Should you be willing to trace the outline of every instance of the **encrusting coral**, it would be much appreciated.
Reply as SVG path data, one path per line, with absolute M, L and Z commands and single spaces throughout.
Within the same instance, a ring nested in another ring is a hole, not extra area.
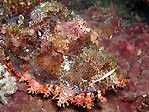
M 118 65 L 115 59 L 103 51 L 102 47 L 98 43 L 96 32 L 89 27 L 87 22 L 78 15 L 73 12 L 69 11 L 66 7 L 55 1 L 50 2 L 45 2 L 41 3 L 34 8 L 30 13 L 25 15 L 21 14 L 13 20 L 8 22 L 6 27 L 6 31 L 7 36 L 6 40 L 6 44 L 7 53 L 9 57 L 9 61 L 7 65 L 20 80 L 21 81 L 25 81 L 29 84 L 28 92 L 35 94 L 42 93 L 44 97 L 48 97 L 52 95 L 54 99 L 58 99 L 57 106 L 65 106 L 66 104 L 73 103 L 90 109 L 94 105 L 94 101 L 98 100 L 102 102 L 106 101 L 106 97 L 103 97 L 107 91 L 114 90 L 125 86 L 126 82 L 126 79 L 123 79 L 120 74 Z M 20 64 L 16 63 L 14 58 L 20 59 Z
M 1 63 L 0 64 L 0 100 L 3 104 L 7 105 L 5 104 L 9 104 L 8 103 L 7 99 L 8 101 L 8 96 L 16 92 L 18 88 L 16 84 L 16 80 L 15 77 L 11 76 L 11 73 L 7 67 Z

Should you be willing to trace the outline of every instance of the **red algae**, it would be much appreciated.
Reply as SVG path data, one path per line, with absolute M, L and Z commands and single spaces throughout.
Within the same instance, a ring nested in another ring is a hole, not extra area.
M 72 111 L 70 112 L 83 111 L 89 112 L 100 111 L 104 111 L 109 112 L 114 111 L 119 112 L 130 112 L 134 111 L 139 112 L 144 111 L 148 111 L 148 88 L 149 84 L 147 80 L 149 75 L 148 74 L 148 44 L 149 26 L 144 23 L 139 23 L 132 25 L 125 24 L 125 21 L 117 15 L 116 10 L 113 6 L 106 8 L 98 8 L 92 6 L 85 10 L 78 11 L 78 15 L 70 11 L 58 2 L 41 2 L 41 0 L 24 0 L 24 3 L 20 0 L 14 1 L 9 0 L 9 2 L 5 0 L 3 9 L 5 10 L 5 13 L 2 12 L 2 24 L 0 38 L 0 63 L 7 66 L 7 70 L 11 73 L 12 77 L 17 79 L 16 82 L 19 90 L 15 94 L 10 96 L 6 106 L 0 104 L 0 111 L 9 112 L 32 111 L 55 112 Z M 126 82 L 121 76 L 127 78 L 127 86 L 120 92 L 118 88 L 123 88 Z M 66 107 L 60 109 L 57 105 Z M 68 0 L 62 0 L 67 1 L 66 5 L 70 4 Z M 51 7 L 45 8 L 50 5 Z M 110 55 L 111 53 L 115 58 Z
M 11 98 L 7 100 L 8 104 L 4 106 L 0 103 L 0 108 L 6 112 L 13 111 L 17 112 L 24 111 L 41 111 L 45 112 L 50 110 L 52 112 L 71 111 L 84 111 L 88 112 L 101 111 L 112 112 L 110 111 L 123 112 L 129 112 L 133 111 L 137 112 L 148 111 L 149 104 L 148 103 L 148 90 L 149 92 L 148 73 L 148 47 L 149 25 L 145 23 L 138 23 L 130 26 L 125 24 L 125 21 L 117 15 L 115 7 L 111 6 L 107 8 L 99 8 L 92 6 L 84 10 L 77 10 L 77 14 L 69 10 L 63 5 L 55 1 L 49 2 L 41 2 L 41 0 L 34 0 L 32 1 L 28 0 L 30 4 L 28 2 L 14 1 L 8 0 L 11 2 L 5 1 L 5 14 L 1 17 L 6 19 L 1 28 L 0 40 L 0 63 L 7 66 L 7 70 L 11 73 L 12 77 L 18 79 L 16 82 L 19 90 L 12 93 Z M 123 77 L 127 78 L 127 86 L 124 88 L 126 81 Z M 19 7 L 18 3 L 25 5 Z M 66 107 L 61 109 L 57 106 Z M 66 0 L 68 5 L 70 1 Z M 23 8 L 20 11 L 19 8 Z
M 122 73 L 124 77 L 128 77 L 128 82 L 126 88 L 125 87 L 123 92 L 122 90 L 123 97 L 122 99 L 128 103 L 131 103 L 130 106 L 131 107 L 129 111 L 134 111 L 137 107 L 138 109 L 137 105 L 141 105 L 141 101 L 139 99 L 144 95 L 148 95 L 149 88 L 148 87 L 149 84 L 147 80 L 148 78 L 148 64 L 145 63 L 148 63 L 148 44 L 149 42 L 147 38 L 149 37 L 147 36 L 149 32 L 148 29 L 149 28 L 147 24 L 145 23 L 138 23 L 131 26 L 130 27 L 118 32 L 118 33 L 113 34 L 113 35 L 112 39 L 108 40 L 109 39 L 103 39 L 102 42 L 101 42 L 107 52 L 111 52 L 111 54 L 114 54 L 117 58 L 121 69 L 121 73 Z M 136 31 L 135 27 L 139 28 L 140 29 Z M 133 49 L 128 49 L 130 46 L 131 45 Z M 141 111 L 137 109 L 136 112 L 137 112 Z

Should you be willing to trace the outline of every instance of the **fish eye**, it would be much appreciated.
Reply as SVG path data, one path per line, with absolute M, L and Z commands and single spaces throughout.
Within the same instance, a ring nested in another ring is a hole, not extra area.
M 37 33 L 37 37 L 40 37 L 38 38 L 42 37 L 43 33 L 41 30 L 37 30 L 36 35 Z

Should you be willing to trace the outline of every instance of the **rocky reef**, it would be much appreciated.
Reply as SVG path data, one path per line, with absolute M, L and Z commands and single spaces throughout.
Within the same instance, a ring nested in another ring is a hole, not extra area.
M 31 1 L 10 1 L 12 0 L 2 2 L 1 15 L 1 35 L 0 33 L 1 56 L 0 61 L 2 66 L 6 68 L 11 73 L 10 80 L 6 79 L 5 84 L 9 90 L 5 94 L 11 94 L 15 93 L 9 100 L 5 100 L 6 97 L 1 98 L 4 104 L 8 104 L 6 106 L 0 105 L 0 106 L 5 112 L 14 111 L 53 111 L 96 111 L 96 110 L 109 112 L 114 111 L 120 111 L 127 107 L 125 112 L 129 112 L 134 110 L 139 111 L 148 109 L 148 86 L 147 77 L 148 69 L 147 65 L 148 55 L 147 57 L 148 46 L 149 26 L 145 23 L 138 23 L 131 26 L 119 17 L 114 6 L 112 6 L 105 8 L 96 7 L 92 5 L 88 8 L 83 10 L 77 10 L 76 12 L 69 10 L 61 3 L 54 1 L 43 1 L 39 0 Z M 1 87 L 1 97 L 3 96 L 4 89 Z M 68 6 L 68 2 L 60 1 L 63 3 Z M 141 86 L 145 87 L 141 91 Z M 64 107 L 66 108 L 60 108 L 57 106 Z M 26 105 L 30 102 L 30 106 Z M 141 101 L 141 95 L 143 99 Z M 122 108 L 117 108 L 121 106 Z

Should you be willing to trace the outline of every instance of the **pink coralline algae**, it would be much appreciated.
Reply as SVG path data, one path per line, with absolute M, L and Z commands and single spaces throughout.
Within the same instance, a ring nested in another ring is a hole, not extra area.
M 8 22 L 6 28 L 6 32 L 7 36 L 4 44 L 8 58 L 7 65 L 12 72 L 22 81 L 26 81 L 28 85 L 28 92 L 34 94 L 43 94 L 43 96 L 49 98 L 50 95 L 54 99 L 58 99 L 57 105 L 63 107 L 71 103 L 88 108 L 89 109 L 94 105 L 94 101 L 98 101 L 105 102 L 106 98 L 102 95 L 105 95 L 107 91 L 113 90 L 115 91 L 119 88 L 123 88 L 126 83 L 126 79 L 122 78 L 117 62 L 113 57 L 104 52 L 102 48 L 97 41 L 96 32 L 92 30 L 89 26 L 87 22 L 78 15 L 73 12 L 69 11 L 66 7 L 59 3 L 55 1 L 51 2 L 45 2 L 41 3 L 31 10 L 33 11 L 26 15 L 31 17 L 26 20 L 24 15 L 20 14 L 17 19 L 17 22 L 13 21 Z M 19 63 L 15 61 L 17 59 Z
M 149 94 L 149 87 L 148 89 L 149 84 L 147 80 L 148 80 L 148 59 L 149 59 L 148 55 L 149 31 L 149 25 L 145 23 L 138 23 L 134 25 L 129 27 L 128 27 L 117 33 L 113 34 L 112 38 L 111 40 L 107 39 L 102 39 L 101 42 L 107 52 L 110 52 L 116 56 L 118 60 L 120 68 L 121 68 L 121 72 L 124 76 L 128 78 L 128 82 L 126 87 L 123 92 L 122 90 L 123 98 L 120 95 L 120 98 L 124 101 L 128 102 L 130 108 L 127 110 L 128 112 L 136 109 L 136 111 L 136 112 L 140 112 L 144 110 L 143 108 L 147 108 L 148 108 L 148 104 L 146 105 L 147 107 L 142 107 L 142 106 L 140 99 L 143 96 L 145 96 Z M 137 109 L 138 108 L 137 106 L 141 107 L 142 108 Z M 148 97 L 143 98 L 146 99 L 148 99 Z M 111 103 L 113 100 L 112 98 Z M 147 109 L 145 110 L 148 111 Z
M 28 111 L 45 112 L 50 110 L 51 112 L 62 111 L 88 111 L 86 112 L 103 111 L 110 112 L 112 111 L 129 112 L 133 111 L 140 112 L 148 109 L 149 105 L 148 100 L 148 88 L 149 84 L 147 80 L 148 78 L 148 48 L 149 26 L 145 23 L 138 23 L 131 26 L 125 24 L 125 22 L 117 15 L 115 7 L 111 6 L 108 8 L 99 8 L 92 6 L 84 10 L 74 12 L 68 10 L 65 6 L 60 3 L 55 1 L 48 2 L 40 2 L 43 0 L 38 0 L 32 1 L 28 0 L 24 2 L 20 1 L 10 1 L 5 2 L 8 9 L 3 8 L 6 12 L 2 15 L 5 20 L 1 25 L 0 46 L 0 63 L 5 66 L 12 76 L 11 77 L 15 86 L 13 91 L 11 94 L 15 93 L 7 102 L 7 106 L 0 105 L 0 106 L 5 112 L 14 111 L 18 112 L 23 111 Z M 66 108 L 58 108 L 58 106 L 64 107 Z M 16 3 L 20 3 L 20 7 Z

